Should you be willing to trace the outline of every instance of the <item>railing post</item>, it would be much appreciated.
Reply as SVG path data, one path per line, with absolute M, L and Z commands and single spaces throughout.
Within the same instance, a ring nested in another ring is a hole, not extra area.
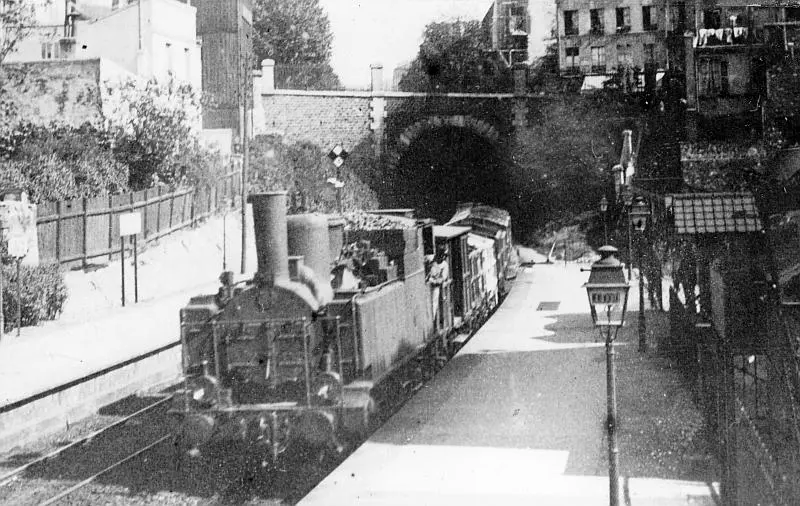
M 177 191 L 173 189 L 170 193 L 170 209 L 168 229 L 171 230 L 173 226 L 174 201 L 175 201 Z
M 147 235 L 148 225 L 147 218 L 149 206 L 148 201 L 148 189 L 145 189 L 143 195 L 143 238 L 146 245 L 147 241 Z
M 157 190 L 157 205 L 156 228 L 156 234 L 160 236 L 161 232 L 161 217 L 162 187 L 158 185 Z
M 56 262 L 60 264 L 61 252 L 61 228 L 62 206 L 62 201 L 60 200 L 56 202 L 56 210 L 57 214 L 56 219 L 56 237 L 55 252 Z
M 113 199 L 112 195 L 108 195 L 108 201 L 107 214 L 109 219 L 108 220 L 108 243 L 109 261 L 113 260 L 114 245 L 113 244 L 113 221 L 114 217 L 113 206 Z
M 88 254 L 88 244 L 87 235 L 88 219 L 87 198 L 83 196 L 82 203 L 82 212 L 83 210 L 82 219 L 82 268 L 85 269 L 87 268 L 88 260 L 87 256 Z

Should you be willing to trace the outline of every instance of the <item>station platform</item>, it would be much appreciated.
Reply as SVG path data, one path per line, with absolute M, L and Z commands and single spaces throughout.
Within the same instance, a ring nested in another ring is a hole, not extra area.
M 604 345 L 589 316 L 586 293 L 582 286 L 589 277 L 578 265 L 539 264 L 521 269 L 511 293 L 493 316 L 431 382 L 421 390 L 298 504 L 305 505 L 469 505 L 473 504 L 600 505 L 610 504 L 606 429 L 606 382 Z M 619 334 L 616 347 L 619 432 L 620 505 L 717 505 L 718 487 L 701 437 L 702 420 L 683 377 L 659 356 L 653 341 L 647 353 L 637 352 L 637 291 L 631 288 L 628 322 Z M 652 317 L 650 340 L 657 331 L 657 311 Z

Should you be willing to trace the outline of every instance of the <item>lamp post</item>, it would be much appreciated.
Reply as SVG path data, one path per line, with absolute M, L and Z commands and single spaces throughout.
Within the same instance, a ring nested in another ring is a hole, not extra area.
M 609 506 L 619 506 L 619 492 L 618 449 L 616 436 L 617 420 L 616 405 L 615 354 L 613 345 L 619 329 L 624 323 L 629 287 L 624 274 L 622 265 L 616 256 L 618 250 L 612 246 L 607 245 L 598 249 L 602 258 L 592 265 L 588 282 L 583 285 L 587 291 L 593 322 L 605 339 L 607 395 L 607 418 L 606 422 L 608 442 L 609 480 Z
M 642 267 L 642 249 L 641 238 L 646 228 L 650 213 L 649 206 L 643 197 L 637 197 L 633 202 L 630 208 L 629 214 L 630 222 L 630 228 L 635 229 L 639 234 L 639 243 L 637 249 L 637 261 L 639 268 L 639 301 L 638 324 L 638 350 L 641 352 L 647 352 L 644 286 Z
M 599 208 L 600 206 L 600 211 L 602 215 L 604 228 L 604 244 L 608 244 L 607 221 L 608 200 L 604 195 L 600 201 Z

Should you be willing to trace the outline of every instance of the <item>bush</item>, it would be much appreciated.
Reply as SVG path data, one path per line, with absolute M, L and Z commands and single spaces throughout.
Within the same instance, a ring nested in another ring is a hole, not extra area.
M 23 187 L 34 202 L 96 196 L 105 192 L 116 193 L 127 191 L 128 168 L 114 159 L 106 134 L 87 124 L 76 128 L 68 125 L 53 123 L 47 126 L 20 123 L 0 137 L 0 157 L 4 159 L 0 164 L 0 184 Z
M 51 264 L 36 266 L 21 266 L 20 273 L 21 281 L 21 318 L 22 326 L 36 326 L 40 321 L 53 320 L 60 314 L 68 295 L 62 271 L 58 265 Z M 17 308 L 20 302 L 17 298 L 17 276 L 16 265 L 5 265 L 3 269 L 3 312 L 5 320 L 5 329 L 15 328 Z

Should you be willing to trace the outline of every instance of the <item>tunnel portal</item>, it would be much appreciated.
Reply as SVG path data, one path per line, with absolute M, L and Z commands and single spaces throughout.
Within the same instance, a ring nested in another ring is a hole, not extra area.
M 469 129 L 448 125 L 427 129 L 418 135 L 403 152 L 389 178 L 389 182 L 382 199 L 384 207 L 398 207 L 413 208 L 417 210 L 417 216 L 434 218 L 439 223 L 444 223 L 451 218 L 459 202 L 479 202 L 504 208 L 513 213 L 512 191 L 510 181 L 511 163 L 502 157 L 501 142 L 494 142 Z

